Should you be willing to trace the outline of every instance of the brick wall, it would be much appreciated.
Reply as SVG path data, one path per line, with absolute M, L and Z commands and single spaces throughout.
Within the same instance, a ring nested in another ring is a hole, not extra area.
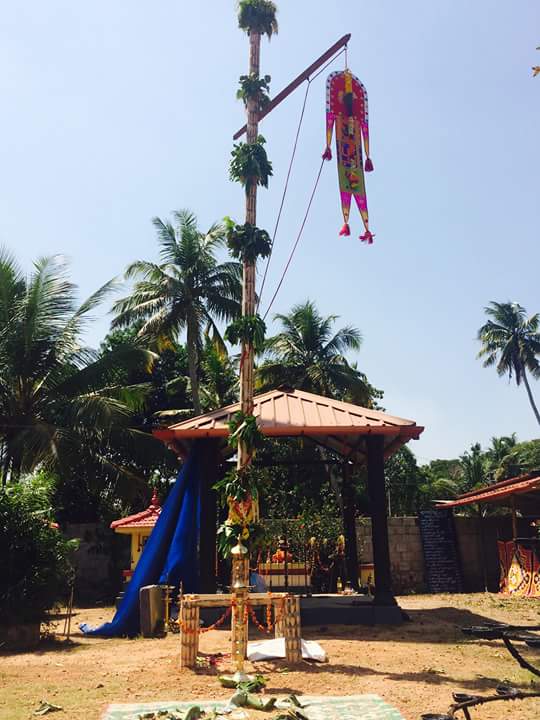
M 115 595 L 121 585 L 121 569 L 129 567 L 129 537 L 116 535 L 108 528 L 98 523 L 69 523 L 64 530 L 66 537 L 79 539 L 79 547 L 73 556 L 76 576 L 75 581 L 75 592 L 77 601 L 81 603 L 92 603 L 98 601 L 110 601 Z
M 413 592 L 421 592 L 425 590 L 424 567 L 420 535 L 416 517 L 390 517 L 388 521 L 390 556 L 394 592 L 401 594 Z M 360 561 L 369 563 L 373 561 L 371 537 L 371 518 L 362 518 L 357 523 L 357 533 Z
M 482 525 L 484 540 L 482 544 L 480 520 L 475 517 L 455 517 L 457 539 L 465 592 L 483 591 L 486 584 L 490 591 L 497 591 L 499 582 L 499 567 L 497 545 L 497 539 L 511 539 L 512 535 L 510 518 L 506 516 L 484 518 Z M 396 594 L 419 593 L 426 591 L 422 545 L 416 517 L 390 517 L 388 521 L 389 543 L 393 589 Z M 371 518 L 359 518 L 357 522 L 357 537 L 360 562 L 371 563 L 373 559 L 371 537 Z M 520 534 L 527 535 L 527 521 L 520 520 Z

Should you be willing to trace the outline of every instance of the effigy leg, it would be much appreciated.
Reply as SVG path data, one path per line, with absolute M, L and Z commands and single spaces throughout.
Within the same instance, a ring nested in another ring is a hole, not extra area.
M 344 220 L 344 224 L 339 233 L 340 236 L 350 236 L 350 228 L 348 223 L 349 221 L 351 201 L 351 192 L 344 191 L 340 191 L 341 199 L 342 211 Z
M 369 223 L 367 203 L 367 199 L 365 194 L 355 194 L 354 197 L 364 224 L 365 233 L 359 237 L 363 242 L 367 242 L 367 244 L 372 244 L 374 236 L 369 229 Z

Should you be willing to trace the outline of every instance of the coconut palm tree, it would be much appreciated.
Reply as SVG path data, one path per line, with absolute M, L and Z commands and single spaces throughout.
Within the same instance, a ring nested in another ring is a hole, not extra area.
M 123 345 L 101 354 L 81 344 L 80 337 L 92 311 L 112 289 L 112 283 L 107 283 L 77 308 L 75 299 L 76 287 L 69 281 L 65 262 L 60 257 L 45 257 L 37 261 L 31 274 L 27 278 L 11 254 L 0 248 L 0 474 L 4 483 L 40 466 L 66 467 L 91 461 L 109 467 L 113 464 L 111 458 L 118 443 L 131 443 L 142 434 L 130 429 L 133 412 L 144 402 L 144 385 L 130 387 L 113 382 L 117 367 L 148 368 L 153 361 L 153 354 L 139 347 Z
M 537 421 L 540 425 L 540 414 L 534 400 L 527 376 L 528 370 L 533 377 L 540 378 L 540 364 L 538 358 L 540 354 L 540 317 L 538 313 L 527 318 L 525 308 L 514 302 L 500 303 L 492 302 L 484 309 L 490 319 L 478 330 L 478 338 L 483 345 L 477 357 L 484 358 L 484 367 L 495 365 L 499 376 L 508 375 L 510 381 L 514 377 L 517 385 L 524 383 L 529 400 Z
M 364 375 L 349 363 L 345 356 L 346 352 L 360 348 L 362 338 L 360 331 L 350 325 L 333 332 L 333 326 L 338 317 L 334 315 L 323 317 L 309 299 L 305 303 L 294 306 L 288 315 L 279 314 L 274 317 L 283 327 L 282 332 L 266 340 L 265 360 L 257 371 L 258 383 L 261 389 L 273 388 L 283 384 L 311 392 L 342 399 L 354 397 L 357 402 L 370 403 L 369 385 Z
M 240 314 L 241 286 L 241 264 L 234 262 L 217 263 L 216 253 L 224 241 L 224 227 L 215 223 L 205 234 L 198 230 L 196 216 L 187 209 L 173 212 L 174 224 L 156 217 L 152 220 L 157 233 L 162 264 L 141 260 L 133 263 L 126 269 L 126 278 L 136 280 L 132 293 L 114 304 L 113 311 L 116 315 L 112 323 L 112 327 L 126 327 L 139 320 L 144 321 L 139 333 L 139 337 L 151 339 L 161 348 L 177 341 L 180 333 L 186 329 L 188 362 L 193 404 L 196 414 L 201 414 L 199 387 L 199 367 L 203 336 L 206 330 L 216 344 L 224 347 L 216 322 L 236 317 Z
M 201 391 L 205 413 L 233 403 L 238 400 L 238 377 L 232 361 L 229 357 L 218 350 L 214 344 L 207 340 L 204 349 L 201 363 L 202 375 Z

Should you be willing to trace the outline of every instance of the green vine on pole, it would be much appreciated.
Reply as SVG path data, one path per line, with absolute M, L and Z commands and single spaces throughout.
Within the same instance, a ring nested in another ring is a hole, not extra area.
M 258 496 L 258 476 L 257 472 L 253 470 L 252 466 L 248 466 L 240 470 L 232 469 L 225 474 L 223 478 L 216 483 L 213 487 L 219 494 L 221 499 L 225 501 L 231 498 L 236 501 L 240 502 L 250 498 L 256 499 Z
M 247 192 L 255 184 L 267 188 L 269 178 L 273 173 L 272 164 L 268 159 L 266 151 L 264 147 L 265 141 L 264 137 L 259 135 L 256 143 L 241 143 L 235 144 L 231 154 L 232 158 L 230 164 L 230 180 L 241 183 Z
M 250 223 L 246 223 L 242 225 L 237 224 L 229 217 L 225 217 L 224 222 L 226 229 L 226 233 L 227 245 L 230 253 L 234 258 L 249 262 L 255 262 L 259 257 L 264 258 L 269 257 L 271 250 L 271 240 L 267 231 L 261 229 Z
M 258 78 L 255 74 L 250 75 L 241 75 L 239 81 L 240 87 L 236 95 L 237 99 L 242 100 L 247 108 L 248 100 L 255 100 L 257 103 L 257 108 L 259 113 L 265 110 L 270 102 L 270 98 L 268 94 L 271 78 L 268 74 L 262 78 Z
M 264 349 L 266 325 L 263 319 L 257 314 L 254 315 L 242 316 L 233 321 L 227 328 L 224 334 L 224 338 L 233 345 L 237 345 L 243 343 L 252 345 L 257 353 Z
M 240 29 L 244 30 L 248 35 L 252 32 L 267 35 L 269 39 L 278 32 L 278 24 L 276 18 L 277 9 L 275 4 L 269 0 L 240 0 L 239 4 L 238 21 Z
M 243 542 L 251 552 L 262 545 L 264 540 L 264 528 L 261 523 L 255 522 L 245 524 L 239 523 L 234 523 L 227 520 L 219 526 L 216 537 L 218 550 L 222 557 L 226 558 L 230 556 L 230 551 L 238 543 L 238 537 L 242 538 Z
M 242 411 L 238 411 L 228 423 L 229 431 L 229 446 L 234 449 L 238 449 L 238 444 L 242 443 L 250 456 L 264 443 L 264 436 L 257 424 L 257 418 L 253 415 L 245 415 Z

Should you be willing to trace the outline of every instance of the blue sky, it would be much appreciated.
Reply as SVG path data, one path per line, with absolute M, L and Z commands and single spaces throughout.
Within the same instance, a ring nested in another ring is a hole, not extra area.
M 516 431 L 521 440 L 539 435 L 524 389 L 517 389 L 477 362 L 475 333 L 483 321 L 483 307 L 491 300 L 517 300 L 530 311 L 539 311 L 540 211 L 540 79 L 532 80 L 530 67 L 540 61 L 540 6 L 531 0 L 515 3 L 458 0 L 362 1 L 282 0 L 279 4 L 280 34 L 262 46 L 262 71 L 271 75 L 274 94 L 345 32 L 352 32 L 348 64 L 366 85 L 369 94 L 372 156 L 376 171 L 367 177 L 371 227 L 377 236 L 371 248 L 358 242 L 362 222 L 353 211 L 351 238 L 338 238 L 341 221 L 335 164 L 327 163 L 301 244 L 273 310 L 285 313 L 293 303 L 312 297 L 324 314 L 335 313 L 361 329 L 365 340 L 357 361 L 375 385 L 384 389 L 386 410 L 427 426 L 423 438 L 411 446 L 421 461 L 458 455 L 473 442 Z M 185 206 L 197 212 L 202 227 L 226 215 L 242 218 L 243 191 L 227 179 L 232 134 L 243 122 L 243 108 L 235 98 L 237 78 L 247 70 L 247 42 L 236 26 L 233 1 L 209 0 L 204 3 L 128 0 L 81 2 L 28 0 L 24 3 L 5 3 L 0 13 L 0 144 L 0 243 L 12 249 L 26 269 L 39 254 L 63 253 L 71 259 L 74 279 L 86 296 L 136 258 L 158 258 L 150 218 Z M 270 274 L 269 287 L 273 288 L 299 227 L 324 147 L 324 76 L 310 87 L 305 123 Z M 261 126 L 275 170 L 269 191 L 260 192 L 259 226 L 273 228 L 303 95 L 301 89 L 268 117 Z M 95 324 L 88 339 L 96 345 L 108 328 L 105 313 Z M 533 381 L 533 389 L 540 402 L 540 383 Z M 328 71 L 342 67 L 341 58 Z

